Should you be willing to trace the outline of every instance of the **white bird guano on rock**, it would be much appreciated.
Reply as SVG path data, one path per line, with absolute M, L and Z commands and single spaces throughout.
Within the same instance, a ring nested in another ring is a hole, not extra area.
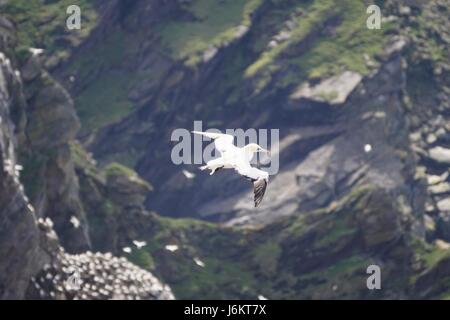
M 237 147 L 233 144 L 234 136 L 227 134 L 193 131 L 192 133 L 202 135 L 214 140 L 215 147 L 220 153 L 221 157 L 208 161 L 205 166 L 200 167 L 201 171 L 207 169 L 211 170 L 210 175 L 221 169 L 233 169 L 240 175 L 253 182 L 254 190 L 254 206 L 257 207 L 261 202 L 264 196 L 267 186 L 269 178 L 269 174 L 267 172 L 251 166 L 250 162 L 256 152 L 264 152 L 268 153 L 270 152 L 255 143 L 251 143 L 241 148 Z

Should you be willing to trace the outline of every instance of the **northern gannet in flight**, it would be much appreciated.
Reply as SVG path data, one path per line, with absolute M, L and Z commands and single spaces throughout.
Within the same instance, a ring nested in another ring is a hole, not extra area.
M 253 182 L 254 190 L 254 206 L 257 207 L 261 202 L 266 190 L 269 178 L 269 174 L 266 172 L 251 166 L 250 164 L 255 152 L 265 152 L 269 153 L 270 152 L 255 143 L 251 143 L 241 148 L 237 147 L 233 144 L 234 136 L 227 134 L 206 132 L 192 131 L 192 133 L 205 136 L 214 140 L 215 148 L 219 151 L 221 156 L 219 158 L 208 161 L 206 165 L 200 167 L 201 171 L 207 169 L 211 170 L 210 175 L 221 169 L 234 169 L 237 173 Z

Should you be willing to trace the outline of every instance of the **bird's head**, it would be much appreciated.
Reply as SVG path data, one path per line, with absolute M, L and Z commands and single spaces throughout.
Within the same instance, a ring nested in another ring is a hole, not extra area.
M 265 152 L 269 154 L 270 152 L 262 147 L 255 143 L 250 143 L 244 147 L 247 151 L 255 153 L 258 152 Z

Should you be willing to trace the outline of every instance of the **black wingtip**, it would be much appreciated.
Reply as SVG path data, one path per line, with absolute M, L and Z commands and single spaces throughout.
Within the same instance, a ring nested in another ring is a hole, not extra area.
M 265 193 L 267 186 L 267 180 L 265 179 L 261 180 L 256 180 L 254 183 L 254 206 L 255 208 L 259 206 L 260 202 L 261 203 Z

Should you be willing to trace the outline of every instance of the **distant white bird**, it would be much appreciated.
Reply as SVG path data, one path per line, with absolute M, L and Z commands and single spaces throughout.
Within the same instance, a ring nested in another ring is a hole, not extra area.
M 146 244 L 146 241 L 143 241 L 133 240 L 133 244 L 139 249 L 145 246 L 146 246 L 147 242 Z
M 205 263 L 198 258 L 197 257 L 193 259 L 196 264 L 201 267 L 205 267 Z
M 253 182 L 254 190 L 254 206 L 257 207 L 261 202 L 264 196 L 267 186 L 269 178 L 269 173 L 251 166 L 250 162 L 256 152 L 265 152 L 269 153 L 270 152 L 255 143 L 251 143 L 241 148 L 237 147 L 233 144 L 234 137 L 232 135 L 206 132 L 192 131 L 193 133 L 202 135 L 214 140 L 215 148 L 219 151 L 221 155 L 219 158 L 208 161 L 205 166 L 200 167 L 201 171 L 207 169 L 211 170 L 210 175 L 221 169 L 234 169 L 237 173 Z
M 131 253 L 132 251 L 133 250 L 129 247 L 125 247 L 121 249 L 126 253 Z
M 188 179 L 194 179 L 196 175 L 195 174 L 190 172 L 186 170 L 182 170 L 183 175 Z
M 34 56 L 35 55 L 39 55 L 43 53 L 44 51 L 44 49 L 40 48 L 29 48 L 29 52 Z
M 365 152 L 368 153 L 372 151 L 372 145 L 368 144 L 365 144 L 364 149 Z
M 79 228 L 79 227 L 81 224 L 79 220 L 76 216 L 71 216 L 70 221 L 70 222 L 73 226 L 75 229 Z
M 165 249 L 171 252 L 174 252 L 178 250 L 179 249 L 178 245 L 167 245 L 166 244 Z

